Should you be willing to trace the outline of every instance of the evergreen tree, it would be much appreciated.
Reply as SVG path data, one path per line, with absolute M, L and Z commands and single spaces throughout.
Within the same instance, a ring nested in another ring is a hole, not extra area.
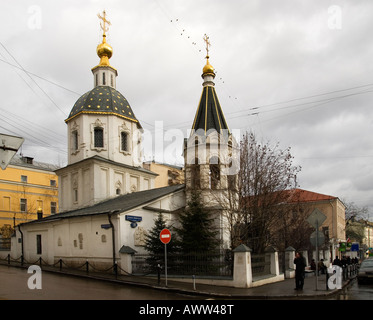
M 217 232 L 214 227 L 214 220 L 210 215 L 210 214 L 203 206 L 197 193 L 193 193 L 191 199 L 188 203 L 187 207 L 184 212 L 180 214 L 180 228 L 175 228 L 178 236 L 178 245 L 182 253 L 204 253 L 208 251 L 212 251 L 217 249 L 220 242 L 217 238 Z
M 164 246 L 165 246 L 160 240 L 159 236 L 161 231 L 165 228 L 167 228 L 164 218 L 162 214 L 163 213 L 158 213 L 157 219 L 154 220 L 154 227 L 148 232 L 150 233 L 146 235 L 145 244 L 145 248 L 151 255 L 156 256 L 163 256 L 164 254 Z M 175 251 L 175 242 L 176 242 L 173 236 L 173 234 L 171 240 L 169 244 L 167 244 L 167 252 L 171 252 L 170 253 Z

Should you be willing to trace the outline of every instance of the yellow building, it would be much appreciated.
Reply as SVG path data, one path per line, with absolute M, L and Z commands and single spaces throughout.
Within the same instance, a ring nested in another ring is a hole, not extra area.
M 154 161 L 149 161 L 142 164 L 144 168 L 153 172 L 157 173 L 159 175 L 155 179 L 155 188 L 157 188 L 184 183 L 184 174 L 183 167 L 176 166 L 168 164 L 158 163 Z
M 15 226 L 21 223 L 37 219 L 39 210 L 39 215 L 47 216 L 58 212 L 58 181 L 57 176 L 54 172 L 58 167 L 53 165 L 34 161 L 33 158 L 15 155 L 5 170 L 0 170 L 0 235 L 6 239 L 13 230 Z

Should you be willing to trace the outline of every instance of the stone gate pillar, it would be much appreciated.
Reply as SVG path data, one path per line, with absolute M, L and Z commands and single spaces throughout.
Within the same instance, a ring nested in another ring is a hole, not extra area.
M 295 248 L 294 248 L 290 246 L 289 247 L 285 249 L 285 278 L 294 278 L 295 276 L 295 267 L 294 263 L 295 255 Z
M 272 246 L 270 246 L 265 249 L 265 260 L 270 262 L 270 268 L 269 270 L 270 274 L 278 276 L 280 272 L 279 271 L 279 262 L 277 249 Z
M 252 279 L 251 256 L 251 252 L 252 250 L 245 245 L 242 244 L 233 250 L 234 254 L 233 283 L 234 287 L 248 288 L 252 286 Z

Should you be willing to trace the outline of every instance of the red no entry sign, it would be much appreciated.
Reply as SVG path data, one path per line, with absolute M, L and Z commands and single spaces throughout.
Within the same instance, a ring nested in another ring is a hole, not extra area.
M 164 229 L 160 232 L 160 241 L 164 244 L 168 244 L 171 240 L 171 233 L 169 229 L 166 228 Z

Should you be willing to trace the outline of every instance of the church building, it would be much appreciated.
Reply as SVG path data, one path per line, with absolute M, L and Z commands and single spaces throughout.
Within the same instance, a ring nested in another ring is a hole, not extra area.
M 229 189 L 234 189 L 236 184 L 236 173 L 232 173 L 234 153 L 237 147 L 224 117 L 214 86 L 215 72 L 209 61 L 208 51 L 209 43 L 206 35 L 207 62 L 203 70 L 203 89 L 193 124 L 191 135 L 184 143 L 185 175 L 185 184 L 154 188 L 155 173 L 142 167 L 141 140 L 142 128 L 128 101 L 116 88 L 117 70 L 111 66 L 109 60 L 113 53 L 113 48 L 106 42 L 107 22 L 105 12 L 99 17 L 102 21 L 103 39 L 96 49 L 100 59 L 99 64 L 92 69 L 94 87 L 77 100 L 66 120 L 68 135 L 68 165 L 56 171 L 59 178 L 59 213 L 37 220 L 19 225 L 12 246 L 12 256 L 18 257 L 22 254 L 27 261 L 35 261 L 40 257 L 49 264 L 55 263 L 60 259 L 79 266 L 88 260 L 98 266 L 111 266 L 116 263 L 125 270 L 130 270 L 127 255 L 136 252 L 145 253 L 144 243 L 146 232 L 153 228 L 157 214 L 161 212 L 169 225 L 177 225 L 179 213 L 185 208 L 192 192 L 200 192 L 203 202 L 215 215 L 217 227 L 221 230 L 220 238 L 225 241 L 225 247 L 229 247 L 224 230 L 225 223 L 222 201 Z

